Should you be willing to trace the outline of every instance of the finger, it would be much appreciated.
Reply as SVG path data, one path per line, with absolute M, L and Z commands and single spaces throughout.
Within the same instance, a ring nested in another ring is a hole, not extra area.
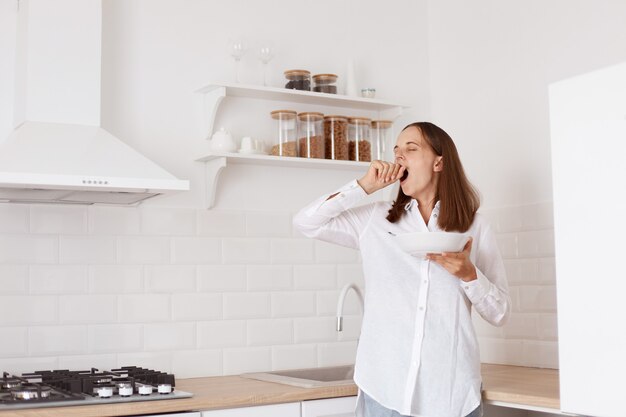
M 398 171 L 399 171 L 401 167 L 402 166 L 398 164 L 394 164 L 392 170 L 390 174 L 391 174 L 390 176 L 392 180 L 396 180 L 398 177 Z
M 396 175 L 396 180 L 399 180 L 403 175 L 406 169 L 404 166 L 400 166 L 400 167 Z

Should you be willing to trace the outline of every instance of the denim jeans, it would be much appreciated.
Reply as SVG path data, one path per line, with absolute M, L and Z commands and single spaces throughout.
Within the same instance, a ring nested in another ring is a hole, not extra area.
M 369 396 L 364 392 L 362 392 L 363 399 L 364 413 L 364 417 L 409 417 L 399 414 L 397 411 L 388 409 L 381 405 Z M 483 417 L 482 402 L 476 409 L 465 417 Z M 453 417 L 451 416 L 440 416 L 443 417 Z

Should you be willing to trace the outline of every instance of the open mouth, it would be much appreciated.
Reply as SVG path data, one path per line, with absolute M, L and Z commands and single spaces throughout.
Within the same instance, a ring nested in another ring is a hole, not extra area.
M 400 181 L 401 183 L 405 181 L 408 177 L 408 170 L 405 169 L 404 173 L 403 174 L 400 179 Z

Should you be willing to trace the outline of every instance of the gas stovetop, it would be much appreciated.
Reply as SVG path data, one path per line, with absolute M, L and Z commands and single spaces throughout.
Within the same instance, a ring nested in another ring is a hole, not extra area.
M 58 370 L 37 371 L 32 373 L 25 373 L 19 376 L 4 372 L 0 382 L 0 410 L 28 408 L 68 406 L 73 405 L 88 405 L 183 398 L 193 397 L 191 393 L 175 390 L 175 378 L 173 374 L 132 366 L 127 366 L 119 369 L 104 371 L 94 368 L 82 371 Z

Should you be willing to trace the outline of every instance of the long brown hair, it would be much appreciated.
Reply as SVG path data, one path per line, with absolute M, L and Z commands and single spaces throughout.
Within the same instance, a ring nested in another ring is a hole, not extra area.
M 455 145 L 452 139 L 444 130 L 429 122 L 416 122 L 406 126 L 403 131 L 410 127 L 417 127 L 421 132 L 423 137 L 437 155 L 443 158 L 443 168 L 440 173 L 436 191 L 435 201 L 440 200 L 439 214 L 437 219 L 439 227 L 443 230 L 450 231 L 466 232 L 473 222 L 475 214 L 480 205 L 480 198 L 476 189 L 469 181 L 466 176 Z M 387 220 L 393 223 L 398 222 L 405 213 L 405 206 L 412 198 L 406 195 L 400 187 L 397 197 L 387 215 Z

